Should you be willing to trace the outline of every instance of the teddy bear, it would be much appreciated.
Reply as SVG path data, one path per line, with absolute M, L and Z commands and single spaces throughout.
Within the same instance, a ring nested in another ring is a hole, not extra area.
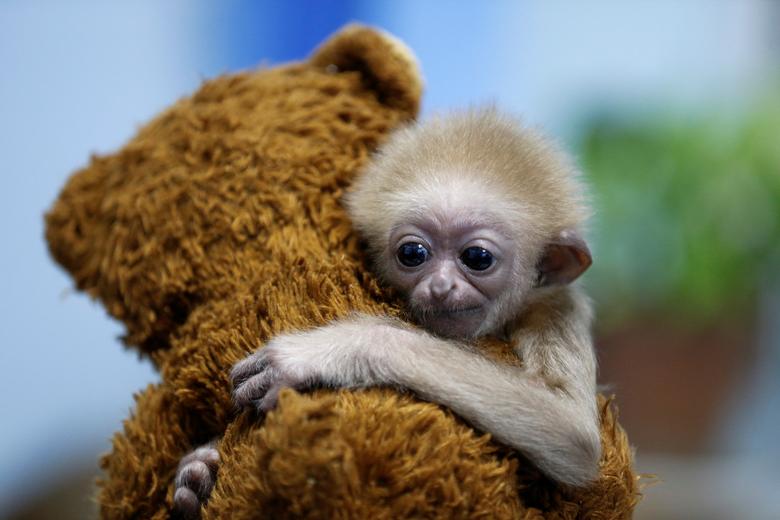
M 150 359 L 161 379 L 135 395 L 135 407 L 101 460 L 98 501 L 102 518 L 168 519 L 172 513 L 175 471 L 182 456 L 197 446 L 216 438 L 221 460 L 216 487 L 202 511 L 203 518 L 257 519 L 262 518 L 628 518 L 640 496 L 629 444 L 608 399 L 600 398 L 603 452 L 600 478 L 585 489 L 566 488 L 551 482 L 518 453 L 497 444 L 446 409 L 395 389 L 282 391 L 277 408 L 263 418 L 233 407 L 229 377 L 230 367 L 276 334 L 325 324 L 354 311 L 401 316 L 398 298 L 379 284 L 367 266 L 364 250 L 339 202 L 358 170 L 389 132 L 416 117 L 422 92 L 421 76 L 412 52 L 388 33 L 351 24 L 328 39 L 304 61 L 221 76 L 208 81 L 148 123 L 116 153 L 92 157 L 87 166 L 73 174 L 46 216 L 46 237 L 53 257 L 71 274 L 78 288 L 103 303 L 108 313 L 125 325 L 124 343 Z

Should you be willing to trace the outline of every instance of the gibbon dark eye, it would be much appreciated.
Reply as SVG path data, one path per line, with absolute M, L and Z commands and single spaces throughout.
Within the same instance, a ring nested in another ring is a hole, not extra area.
M 401 264 L 408 267 L 415 267 L 420 265 L 427 260 L 429 253 L 427 249 L 422 244 L 414 242 L 407 242 L 400 246 L 397 252 L 397 257 Z
M 488 269 L 494 262 L 494 256 L 487 250 L 480 247 L 473 246 L 465 249 L 460 255 L 460 259 L 463 264 L 470 269 L 477 271 L 482 271 Z

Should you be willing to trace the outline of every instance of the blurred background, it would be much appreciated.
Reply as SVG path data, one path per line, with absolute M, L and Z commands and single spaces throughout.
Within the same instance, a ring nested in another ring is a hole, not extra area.
M 635 515 L 641 519 L 780 518 L 780 189 L 780 2 L 768 0 L 602 1 L 381 2 L 280 0 L 275 2 L 225 1 L 46 2 L 0 0 L 0 227 L 5 245 L 0 256 L 0 446 L 0 518 L 88 518 L 95 514 L 91 499 L 98 458 L 132 406 L 132 394 L 157 378 L 150 365 L 123 349 L 117 338 L 123 331 L 99 306 L 73 291 L 70 279 L 47 257 L 42 217 L 70 173 L 87 162 L 91 153 L 107 153 L 121 146 L 143 122 L 214 75 L 302 58 L 344 22 L 356 20 L 383 27 L 406 41 L 419 57 L 427 83 L 423 114 L 492 99 L 543 128 L 572 151 L 591 185 L 597 212 L 592 228 L 595 265 L 584 279 L 599 308 L 597 332 L 602 384 L 616 395 L 623 423 L 636 449 L 638 471 L 657 475 Z

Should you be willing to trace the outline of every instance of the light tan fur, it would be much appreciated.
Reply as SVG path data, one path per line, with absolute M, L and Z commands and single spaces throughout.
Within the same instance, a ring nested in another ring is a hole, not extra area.
M 393 134 L 355 184 L 346 201 L 354 225 L 367 240 L 380 275 L 385 273 L 394 253 L 389 251 L 388 238 L 393 227 L 419 213 L 434 211 L 443 203 L 461 207 L 475 206 L 493 215 L 500 222 L 507 223 L 516 243 L 523 246 L 515 274 L 516 291 L 507 291 L 488 320 L 494 322 L 479 332 L 509 338 L 524 366 L 517 373 L 517 388 L 538 381 L 545 387 L 537 405 L 542 410 L 549 398 L 559 404 L 550 406 L 567 410 L 555 420 L 543 423 L 563 431 L 577 425 L 569 441 L 582 447 L 578 458 L 555 462 L 571 474 L 554 476 L 560 480 L 581 485 L 595 476 L 599 450 L 596 403 L 596 363 L 589 331 L 592 317 L 590 303 L 577 287 L 569 285 L 533 289 L 532 274 L 546 243 L 566 230 L 582 234 L 591 209 L 579 173 L 566 155 L 538 132 L 524 127 L 518 120 L 489 106 L 438 117 L 420 125 L 412 125 Z M 473 378 L 474 367 L 460 369 L 455 374 Z M 424 392 L 428 398 L 442 403 L 444 396 L 435 392 Z M 481 423 L 483 427 L 506 442 L 507 435 Z M 438 370 L 421 378 L 451 377 Z M 426 385 L 410 383 L 412 388 Z
M 279 390 L 286 386 L 302 388 L 315 382 L 335 387 L 395 386 L 412 390 L 421 397 L 446 406 L 499 441 L 521 451 L 551 478 L 566 485 L 583 486 L 596 478 L 601 451 L 596 396 L 596 365 L 590 333 L 592 315 L 589 301 L 574 284 L 539 285 L 538 266 L 550 243 L 568 233 L 580 234 L 590 211 L 574 166 L 549 141 L 491 107 L 458 113 L 406 128 L 393 135 L 359 179 L 346 202 L 354 224 L 368 241 L 378 272 L 390 282 L 396 247 L 390 237 L 399 227 L 419 218 L 430 224 L 475 219 L 480 227 L 501 231 L 513 249 L 510 282 L 484 304 L 486 314 L 470 333 L 448 339 L 408 325 L 394 318 L 357 315 L 312 330 L 279 335 L 233 368 L 236 403 L 266 411 L 275 405 Z M 472 347 L 471 340 L 488 335 L 509 340 L 522 365 L 497 362 Z
M 355 183 L 345 202 L 354 226 L 367 241 L 378 275 L 385 277 L 388 262 L 394 258 L 386 240 L 394 226 L 437 209 L 443 203 L 462 208 L 469 207 L 491 214 L 496 221 L 507 223 L 515 241 L 523 246 L 515 270 L 516 285 L 525 289 L 533 286 L 532 273 L 545 244 L 566 229 L 582 234 L 591 211 L 588 198 L 579 173 L 565 154 L 539 132 L 525 127 L 514 117 L 489 106 L 436 117 L 422 124 L 413 124 L 395 132 L 383 146 Z M 482 334 L 495 334 L 522 306 L 547 293 L 541 289 L 530 294 L 526 290 L 507 293 L 495 307 Z
M 420 125 L 414 124 L 395 132 L 384 145 L 354 184 L 354 188 L 345 201 L 354 225 L 367 240 L 377 258 L 384 253 L 386 239 L 392 226 L 409 218 L 409 212 L 428 212 L 431 192 L 450 192 L 453 185 L 476 190 L 472 195 L 473 203 L 492 209 L 503 220 L 514 220 L 514 231 L 526 245 L 539 249 L 545 240 L 566 229 L 582 230 L 590 213 L 588 201 L 578 173 L 566 155 L 540 133 L 526 128 L 516 119 L 490 106 L 437 117 Z

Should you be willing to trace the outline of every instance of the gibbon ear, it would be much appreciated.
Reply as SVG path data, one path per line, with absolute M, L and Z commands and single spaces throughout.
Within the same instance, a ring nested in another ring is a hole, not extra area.
M 537 265 L 538 279 L 537 286 L 564 285 L 571 283 L 587 270 L 592 263 L 592 256 L 586 243 L 576 231 L 564 231 L 546 245 L 542 257 Z

